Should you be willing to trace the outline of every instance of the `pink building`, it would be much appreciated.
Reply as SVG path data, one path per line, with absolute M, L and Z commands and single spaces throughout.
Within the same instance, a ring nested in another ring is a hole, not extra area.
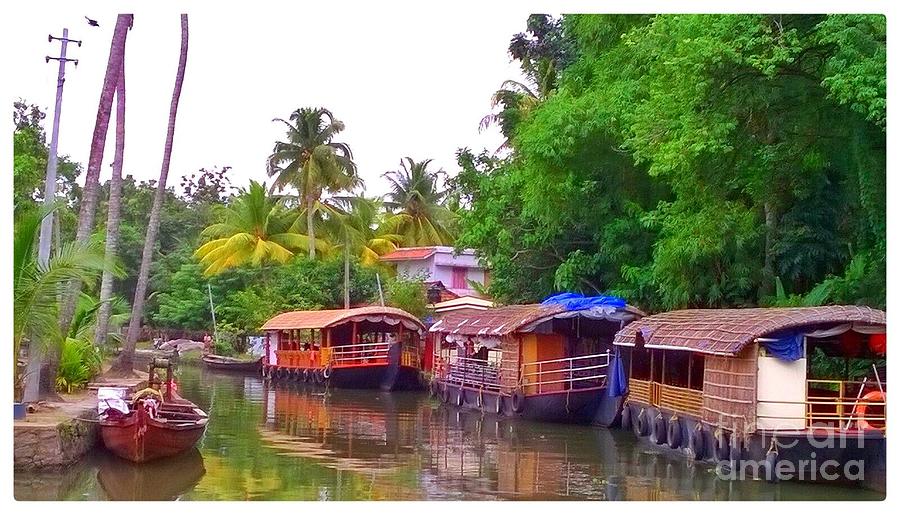
M 398 276 L 413 277 L 425 274 L 427 282 L 441 282 L 445 288 L 459 297 L 468 296 L 478 296 L 478 292 L 472 288 L 470 281 L 487 287 L 490 279 L 489 272 L 478 263 L 474 250 L 468 249 L 463 250 L 459 255 L 454 256 L 453 248 L 448 246 L 432 246 L 430 247 L 418 247 L 402 248 L 381 257 L 381 261 L 395 263 Z

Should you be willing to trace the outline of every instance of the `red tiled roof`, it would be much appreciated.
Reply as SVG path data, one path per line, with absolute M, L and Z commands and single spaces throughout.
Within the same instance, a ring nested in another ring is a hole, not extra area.
M 434 254 L 436 251 L 435 247 L 412 247 L 408 248 L 402 248 L 379 257 L 381 261 L 396 261 L 419 260 L 426 259 Z
M 614 340 L 615 345 L 634 346 L 639 331 L 645 345 L 683 349 L 702 353 L 736 355 L 743 347 L 757 338 L 782 330 L 822 324 L 839 324 L 856 322 L 877 325 L 886 325 L 886 314 L 882 311 L 862 306 L 825 306 L 821 307 L 725 309 L 696 309 L 667 312 L 643 318 L 626 326 L 617 333 Z
M 372 306 L 341 310 L 294 311 L 282 313 L 268 320 L 260 329 L 267 330 L 308 329 L 320 329 L 336 325 L 356 317 L 363 316 L 383 315 L 396 318 L 402 318 L 413 322 L 424 331 L 424 326 L 421 321 L 403 310 L 391 307 Z

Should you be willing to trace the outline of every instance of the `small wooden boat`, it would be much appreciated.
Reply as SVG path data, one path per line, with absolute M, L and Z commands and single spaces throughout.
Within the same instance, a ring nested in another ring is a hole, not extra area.
M 106 447 L 115 454 L 125 459 L 139 463 L 179 454 L 193 447 L 204 433 L 208 420 L 208 415 L 193 403 L 175 394 L 171 361 L 156 359 L 149 366 L 151 386 L 161 386 L 161 381 L 155 374 L 156 368 L 167 368 L 165 390 L 149 388 L 137 393 L 128 405 L 127 414 L 111 408 L 100 416 L 101 436 Z
M 262 363 L 262 357 L 252 360 L 244 360 L 230 357 L 211 354 L 205 354 L 201 359 L 206 366 L 211 369 L 226 371 L 243 372 L 255 373 L 260 370 Z

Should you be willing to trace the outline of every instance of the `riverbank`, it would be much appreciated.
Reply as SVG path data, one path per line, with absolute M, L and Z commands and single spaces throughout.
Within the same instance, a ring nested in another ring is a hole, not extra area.
M 91 384 L 87 389 L 71 394 L 61 394 L 62 402 L 42 402 L 34 406 L 34 411 L 27 414 L 26 419 L 14 421 L 14 470 L 28 470 L 60 468 L 76 462 L 99 442 L 99 431 L 97 421 L 97 388 L 106 386 L 125 387 L 133 391 L 146 386 L 148 377 L 146 372 L 136 371 L 133 378 L 116 378 L 104 377 L 101 382 Z

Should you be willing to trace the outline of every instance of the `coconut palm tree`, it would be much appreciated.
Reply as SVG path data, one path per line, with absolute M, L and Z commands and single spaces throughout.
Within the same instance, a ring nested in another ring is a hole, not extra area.
M 350 256 L 355 254 L 363 265 L 372 266 L 378 264 L 380 256 L 396 250 L 402 238 L 399 234 L 387 233 L 379 230 L 383 213 L 381 212 L 382 203 L 381 199 L 360 197 L 332 197 L 326 206 L 327 216 L 323 224 L 332 241 L 331 252 L 341 252 L 344 258 L 344 298 L 345 308 L 349 308 L 349 288 Z
M 402 237 L 402 246 L 451 245 L 454 239 L 449 229 L 453 214 L 442 203 L 448 193 L 439 188 L 439 175 L 444 174 L 443 169 L 433 173 L 427 169 L 432 159 L 417 162 L 406 156 L 405 161 L 401 160 L 400 169 L 383 174 L 391 184 L 391 190 L 388 194 L 389 201 L 384 203 L 391 212 L 384 222 L 386 232 L 398 234 Z
M 130 372 L 133 368 L 134 349 L 140 332 L 150 268 L 156 243 L 170 162 L 171 157 L 177 111 L 184 78 L 188 48 L 189 31 L 187 14 L 181 14 L 181 46 L 173 93 L 171 101 L 161 169 L 153 204 L 151 208 L 142 256 L 141 265 L 137 280 L 131 318 L 126 340 L 119 359 L 113 368 L 118 372 Z
M 105 267 L 104 257 L 99 245 L 91 239 L 84 243 L 74 242 L 56 248 L 47 265 L 42 265 L 37 261 L 36 242 L 42 218 L 53 215 L 51 210 L 42 209 L 22 212 L 15 222 L 13 271 L 14 275 L 13 355 L 15 388 L 19 386 L 17 364 L 22 342 L 29 341 L 33 351 L 37 346 L 58 347 L 62 334 L 58 323 L 60 295 L 70 281 L 77 281 L 81 284 L 92 284 Z M 36 381 L 39 377 L 27 377 L 27 381 Z
M 105 259 L 111 265 L 115 262 L 117 251 L 121 218 L 121 203 L 122 173 L 124 154 L 125 120 L 125 82 L 124 63 L 123 59 L 116 90 L 116 104 L 115 153 L 112 165 L 112 176 L 110 180 L 110 188 L 106 228 Z M 101 279 L 99 311 L 96 315 L 96 323 L 97 327 L 95 343 L 99 346 L 105 344 L 107 336 L 112 304 L 113 277 L 111 273 L 105 271 Z
M 285 208 L 282 200 L 267 194 L 265 185 L 252 181 L 249 188 L 240 192 L 228 206 L 222 208 L 221 222 L 207 227 L 202 233 L 202 237 L 212 239 L 195 251 L 194 255 L 205 268 L 204 275 L 214 275 L 228 269 L 246 264 L 259 265 L 269 262 L 284 263 L 291 259 L 297 251 L 307 246 L 308 236 L 290 230 L 299 215 L 296 211 Z M 326 250 L 327 245 L 321 241 L 315 242 L 322 251 Z
M 92 233 L 99 192 L 99 179 L 114 94 L 116 89 L 124 58 L 127 34 L 133 22 L 133 14 L 119 14 L 113 33 L 105 75 L 101 91 L 94 131 L 92 137 L 88 162 L 85 173 L 85 182 L 82 193 L 75 241 L 82 244 L 88 241 Z M 59 315 L 59 323 L 63 331 L 71 323 L 81 285 L 78 280 L 73 280 L 65 293 Z M 59 359 L 52 347 L 45 359 L 51 376 L 41 381 L 40 396 L 52 395 L 54 390 L 54 380 Z
M 344 143 L 334 142 L 333 138 L 345 128 L 343 122 L 336 120 L 329 110 L 322 108 L 305 108 L 295 110 L 287 120 L 277 118 L 273 120 L 283 123 L 287 128 L 287 141 L 275 143 L 273 150 L 267 161 L 267 171 L 270 177 L 275 177 L 272 188 L 279 191 L 291 186 L 298 190 L 300 203 L 305 211 L 309 238 L 308 253 L 311 259 L 315 258 L 315 216 L 322 208 L 320 201 L 323 193 L 354 189 L 361 185 L 349 146 Z

